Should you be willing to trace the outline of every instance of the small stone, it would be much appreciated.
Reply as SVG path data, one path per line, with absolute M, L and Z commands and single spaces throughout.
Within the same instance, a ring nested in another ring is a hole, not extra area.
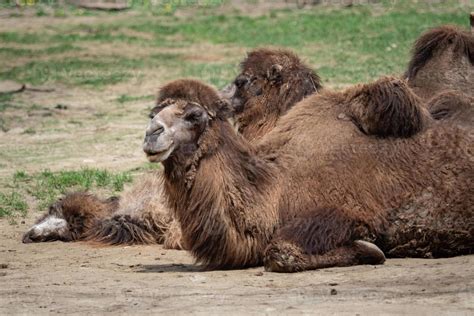
M 336 286 L 339 284 L 335 282 L 332 283 L 329 283 L 330 286 Z
M 338 293 L 336 289 L 331 289 L 330 294 L 331 295 L 337 295 L 337 293 Z
M 8 268 L 8 264 L 4 263 L 3 263 L 1 264 L 0 265 L 0 269 L 7 269 Z
M 254 275 L 257 276 L 262 276 L 265 274 L 262 272 L 258 272 Z

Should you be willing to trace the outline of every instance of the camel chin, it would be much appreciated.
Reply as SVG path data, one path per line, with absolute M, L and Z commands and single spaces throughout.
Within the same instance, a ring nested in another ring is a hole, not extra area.
M 171 147 L 163 151 L 156 153 L 147 153 L 147 158 L 149 162 L 156 163 L 162 162 L 169 158 L 174 149 L 172 145 Z

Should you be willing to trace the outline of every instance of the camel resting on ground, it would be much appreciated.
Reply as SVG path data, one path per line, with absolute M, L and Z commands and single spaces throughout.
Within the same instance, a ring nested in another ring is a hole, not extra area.
M 87 240 L 109 244 L 137 244 L 164 243 L 165 248 L 182 249 L 180 226 L 162 203 L 161 188 L 157 181 L 157 176 L 154 172 L 140 177 L 131 188 L 122 194 L 120 199 L 102 200 L 92 194 L 84 192 L 69 193 L 51 206 L 48 213 L 43 215 L 23 236 L 23 242 L 36 242 L 58 240 L 66 241 Z M 241 72 L 227 89 L 224 97 L 232 100 L 230 110 L 241 134 L 250 141 L 258 140 L 274 127 L 279 118 L 304 97 L 317 92 L 322 88 L 319 76 L 289 50 L 262 49 L 251 51 L 241 64 Z M 214 94 L 213 90 L 208 91 L 206 87 L 187 84 L 183 86 L 174 86 L 175 90 L 166 92 L 177 98 L 181 93 L 189 99 L 190 94 L 194 94 L 194 100 L 200 102 L 209 102 L 206 97 Z M 160 108 L 156 107 L 151 110 L 150 116 L 153 117 Z
M 391 256 L 439 257 L 471 254 L 474 248 L 474 184 L 473 135 L 452 124 L 429 124 L 414 136 L 403 138 L 367 136 L 351 122 L 339 118 L 354 112 L 354 108 L 375 110 L 365 103 L 370 102 L 379 106 L 378 112 L 385 113 L 387 104 L 399 104 L 389 110 L 413 112 L 413 107 L 422 107 L 403 81 L 395 78 L 385 78 L 368 85 L 360 85 L 339 93 L 328 91 L 306 98 L 280 119 L 274 129 L 256 143 L 250 143 L 234 131 L 219 103 L 217 92 L 207 99 L 214 100 L 207 103 L 188 100 L 185 95 L 166 98 L 166 91 L 184 82 L 171 83 L 163 88 L 161 107 L 148 126 L 143 148 L 151 162 L 162 162 L 164 169 L 162 177 L 165 201 L 180 222 L 184 242 L 197 261 L 209 268 L 241 268 L 263 264 L 268 271 L 291 272 L 328 267 L 369 263 L 376 264 L 384 262 L 384 252 Z M 410 117 L 399 113 L 396 117 Z

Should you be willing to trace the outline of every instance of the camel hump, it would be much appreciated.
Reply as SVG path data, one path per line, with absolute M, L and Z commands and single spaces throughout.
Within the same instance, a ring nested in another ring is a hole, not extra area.
M 422 108 L 420 99 L 416 96 L 408 86 L 405 81 L 394 77 L 384 77 L 372 83 L 358 86 L 349 90 L 348 105 L 349 111 L 349 115 L 362 132 L 368 135 L 375 135 L 381 137 L 409 137 L 421 131 L 424 127 L 427 114 Z

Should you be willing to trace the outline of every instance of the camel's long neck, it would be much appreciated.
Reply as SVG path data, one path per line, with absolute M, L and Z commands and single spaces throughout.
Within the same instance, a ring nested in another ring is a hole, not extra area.
M 257 101 L 253 100 L 249 100 L 245 106 L 246 110 L 242 113 L 236 115 L 236 121 L 238 122 L 239 132 L 247 141 L 253 142 L 268 133 L 276 124 L 280 115 L 279 110 L 272 104 L 267 104 L 268 100 L 261 100 Z
M 275 213 L 269 214 L 265 213 L 265 205 L 272 202 L 274 183 L 273 173 L 268 163 L 254 155 L 252 148 L 240 136 L 235 134 L 230 125 L 226 122 L 216 120 L 208 131 L 204 143 L 202 156 L 196 167 L 193 185 L 186 187 L 185 183 L 177 184 L 168 183 L 167 188 L 168 194 L 174 195 L 175 202 L 173 206 L 183 231 L 183 235 L 186 245 L 194 255 L 198 261 L 215 268 L 227 268 L 257 265 L 261 263 L 263 250 L 273 231 L 278 217 Z

